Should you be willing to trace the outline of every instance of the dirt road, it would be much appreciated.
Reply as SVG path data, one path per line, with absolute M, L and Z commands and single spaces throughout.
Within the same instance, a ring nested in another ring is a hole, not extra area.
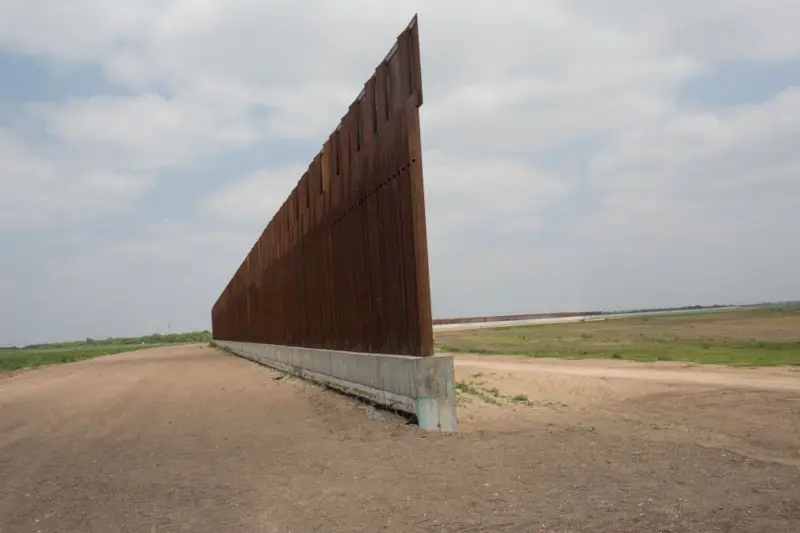
M 203 346 L 158 349 L 45 368 L 0 379 L 0 532 L 73 531 L 77 532 L 228 531 L 438 532 L 447 531 L 658 532 L 713 531 L 742 532 L 795 532 L 800 530 L 800 471 L 797 461 L 800 396 L 796 390 L 756 390 L 743 386 L 633 379 L 629 376 L 586 375 L 553 362 L 548 372 L 508 359 L 485 359 L 500 367 L 480 366 L 478 358 L 458 360 L 458 377 L 498 391 L 499 397 L 525 393 L 530 401 L 522 405 L 465 397 L 460 410 L 463 432 L 454 436 L 426 434 L 392 416 L 294 380 L 282 379 L 271 371 Z M 691 369 L 657 369 L 661 372 L 695 372 Z
M 516 376 L 556 374 L 590 378 L 607 378 L 681 385 L 690 384 L 729 388 L 777 391 L 800 393 L 800 368 L 754 368 L 746 369 L 716 366 L 696 366 L 683 363 L 633 363 L 624 361 L 533 359 L 509 357 L 458 356 L 457 363 L 459 368 L 485 370 L 499 373 L 510 372 Z
M 528 399 L 528 408 L 501 401 L 499 406 L 467 396 L 460 414 L 466 428 L 523 429 L 545 423 L 561 427 L 590 427 L 608 434 L 635 435 L 650 440 L 690 443 L 736 452 L 750 458 L 800 467 L 800 368 L 772 368 L 742 369 L 714 366 L 693 366 L 680 363 L 632 363 L 623 361 L 591 360 L 572 361 L 505 357 L 459 356 L 457 360 L 457 379 L 475 385 L 479 391 L 501 391 L 506 398 L 523 393 Z

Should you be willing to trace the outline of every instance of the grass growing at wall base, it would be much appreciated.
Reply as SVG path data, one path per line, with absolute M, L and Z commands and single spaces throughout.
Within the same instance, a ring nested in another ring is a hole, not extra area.
M 697 315 L 680 315 L 612 320 L 457 331 L 436 332 L 436 347 L 439 352 L 497 355 L 516 355 L 540 358 L 587 359 L 615 359 L 646 362 L 665 361 L 752 366 L 800 365 L 800 309 L 757 309 L 743 311 Z

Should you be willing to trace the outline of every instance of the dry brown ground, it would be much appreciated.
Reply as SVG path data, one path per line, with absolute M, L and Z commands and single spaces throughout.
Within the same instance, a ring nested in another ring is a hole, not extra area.
M 468 394 L 460 411 L 463 432 L 454 436 L 426 434 L 392 416 L 294 380 L 275 380 L 278 374 L 209 348 L 200 346 L 159 349 L 56 366 L 0 379 L 0 532 L 308 531 L 363 532 L 523 531 L 582 532 L 800 532 L 800 386 L 800 372 L 703 369 L 582 362 L 535 361 L 495 358 L 458 358 L 459 379 L 498 389 L 500 395 L 527 394 L 530 405 L 488 403 Z

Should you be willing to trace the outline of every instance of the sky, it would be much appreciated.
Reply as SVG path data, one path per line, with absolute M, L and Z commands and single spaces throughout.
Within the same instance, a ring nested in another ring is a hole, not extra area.
M 414 13 L 419 15 L 425 101 L 421 109 L 424 175 L 434 316 L 448 316 L 789 300 L 800 298 L 800 7 L 796 0 L 541 0 L 537 1 L 307 0 L 1 0 L 0 19 L 0 345 L 209 329 L 210 308 L 264 227 Z

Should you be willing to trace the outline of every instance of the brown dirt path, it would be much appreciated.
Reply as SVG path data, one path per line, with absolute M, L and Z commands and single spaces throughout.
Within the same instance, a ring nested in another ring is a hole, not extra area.
M 593 428 L 620 435 L 637 435 L 647 439 L 694 443 L 735 452 L 756 459 L 773 461 L 792 466 L 800 466 L 800 368 L 788 367 L 748 369 L 707 365 L 695 366 L 682 363 L 633 363 L 624 361 L 537 359 L 513 357 L 457 356 L 456 361 L 456 379 L 476 384 L 484 391 L 494 389 L 506 398 L 523 393 L 529 400 L 530 408 L 523 408 L 510 402 L 500 402 L 501 406 L 489 404 L 479 398 L 463 398 L 466 408 L 462 410 L 463 428 L 529 428 L 540 423 Z
M 597 401 L 576 401 L 562 413 L 550 408 L 487 406 L 506 416 L 517 411 L 512 423 L 497 426 L 476 401 L 463 407 L 464 432 L 454 436 L 425 434 L 399 419 L 294 380 L 282 379 L 270 371 L 203 346 L 158 349 L 45 368 L 0 379 L 0 532 L 151 532 L 155 531 L 354 532 L 396 531 L 401 532 L 483 531 L 620 532 L 796 532 L 800 523 L 800 469 L 773 459 L 763 460 L 694 439 L 664 439 L 636 430 L 635 420 L 593 429 L 584 423 L 591 414 L 626 405 L 626 393 L 598 392 Z M 637 404 L 659 403 L 658 396 L 630 394 Z M 536 391 L 534 380 L 517 385 Z M 765 424 L 780 415 L 767 410 Z M 699 412 L 707 407 L 694 398 Z
M 584 378 L 619 379 L 646 384 L 650 382 L 679 385 L 701 385 L 723 388 L 781 391 L 800 394 L 800 367 L 788 367 L 738 368 L 710 365 L 691 365 L 684 363 L 638 363 L 623 361 L 592 360 L 528 359 L 522 357 L 478 356 L 456 356 L 458 368 L 511 373 L 519 377 L 534 374 L 574 376 L 579 383 Z

